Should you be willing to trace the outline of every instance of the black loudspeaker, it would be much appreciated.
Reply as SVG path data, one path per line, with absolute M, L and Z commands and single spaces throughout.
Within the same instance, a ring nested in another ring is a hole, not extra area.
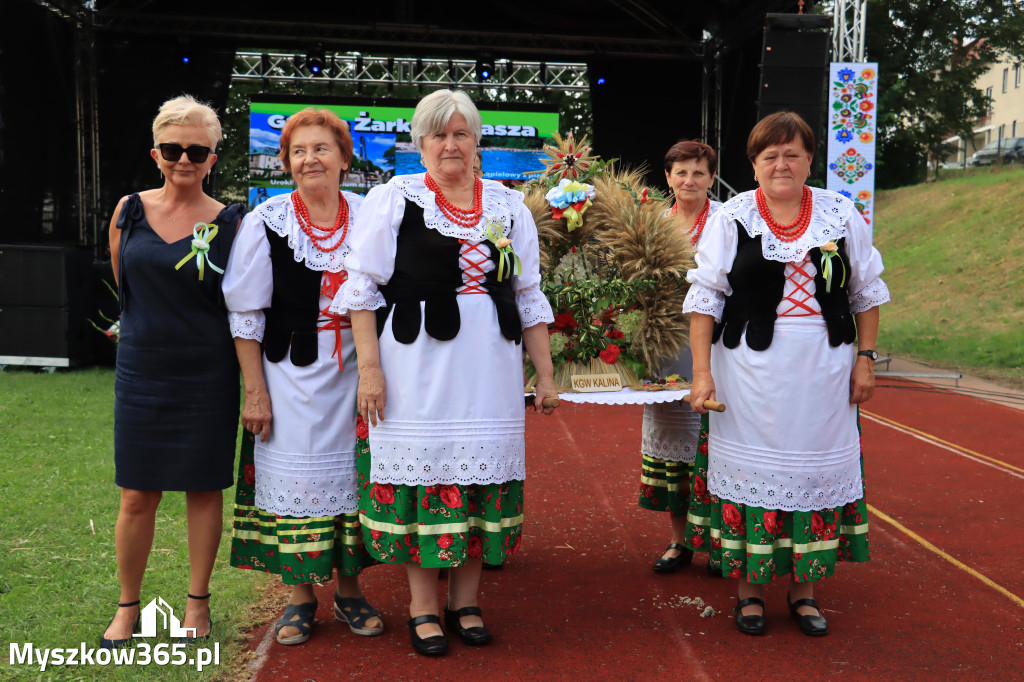
M 821 144 L 825 111 L 830 33 L 769 28 L 764 31 L 762 59 L 757 109 L 758 119 L 781 110 L 794 111 L 804 118 L 814 132 L 817 144 Z
M 67 366 L 83 361 L 88 357 L 91 344 L 89 334 L 96 333 L 86 320 L 92 305 L 92 276 L 91 253 L 88 248 L 29 245 L 0 245 L 0 364 Z

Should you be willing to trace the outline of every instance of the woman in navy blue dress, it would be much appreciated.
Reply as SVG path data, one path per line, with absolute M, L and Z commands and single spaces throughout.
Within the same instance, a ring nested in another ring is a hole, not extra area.
M 195 629 L 195 639 L 208 638 L 212 628 L 208 606 L 209 582 L 223 527 L 222 490 L 233 484 L 233 457 L 239 413 L 239 377 L 236 357 L 221 291 L 221 277 L 244 206 L 225 206 L 204 193 L 203 184 L 217 158 L 214 149 L 223 136 L 214 110 L 186 95 L 165 102 L 153 123 L 154 146 L 150 153 L 163 179 L 163 186 L 121 198 L 110 224 L 110 245 L 121 310 L 121 327 L 115 378 L 115 481 L 122 491 L 115 536 L 120 587 L 119 608 L 101 638 L 101 647 L 112 648 L 127 645 L 139 616 L 141 584 L 153 540 L 155 516 L 163 491 L 185 491 L 187 506 L 190 582 L 182 626 Z

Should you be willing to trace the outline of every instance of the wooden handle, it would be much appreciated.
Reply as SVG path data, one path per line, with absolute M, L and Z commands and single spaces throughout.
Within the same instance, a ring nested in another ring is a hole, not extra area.
M 710 400 L 704 400 L 703 407 L 708 410 L 720 413 L 726 411 L 726 406 L 722 403 Z M 683 399 L 686 403 L 691 403 L 690 395 L 686 395 Z
M 542 403 L 542 408 L 557 408 L 560 404 L 560 398 L 545 398 Z M 536 396 L 532 394 L 525 396 L 525 403 L 527 407 L 535 405 L 535 400 Z

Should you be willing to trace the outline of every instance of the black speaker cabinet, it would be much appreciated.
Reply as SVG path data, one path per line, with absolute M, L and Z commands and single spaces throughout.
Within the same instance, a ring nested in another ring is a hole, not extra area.
M 67 367 L 85 360 L 90 352 L 89 333 L 97 333 L 87 322 L 93 299 L 91 253 L 87 248 L 29 245 L 0 245 L 0 364 L 11 364 Z

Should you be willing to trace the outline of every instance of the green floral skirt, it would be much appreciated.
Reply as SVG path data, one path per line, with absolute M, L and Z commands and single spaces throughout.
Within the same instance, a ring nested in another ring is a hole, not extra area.
M 654 511 L 669 511 L 673 517 L 684 517 L 688 514 L 693 464 L 671 461 L 653 457 L 642 453 L 640 489 L 638 505 L 642 508 Z M 708 415 L 704 413 L 701 417 L 698 445 L 706 444 L 708 437 Z
M 702 438 L 696 455 L 684 545 L 694 550 L 710 552 L 709 565 L 727 577 L 742 578 L 753 584 L 769 583 L 777 576 L 792 575 L 797 582 L 811 582 L 829 577 L 833 574 L 837 560 L 860 562 L 869 561 L 867 506 L 863 498 L 840 507 L 813 511 L 795 511 L 773 510 L 736 503 L 709 493 L 707 489 L 708 453 L 707 439 Z M 863 453 L 860 466 L 863 478 Z
M 375 563 L 363 547 L 358 513 L 310 518 L 301 518 L 277 515 L 260 509 L 254 505 L 255 472 L 253 458 L 255 436 L 244 430 L 240 452 L 235 500 L 230 563 L 237 568 L 258 570 L 281 575 L 284 584 L 323 583 L 331 580 L 335 566 L 340 575 L 358 575 L 364 567 Z M 357 439 L 357 469 L 361 472 L 369 466 L 368 442 L 364 439 Z
M 426 568 L 459 567 L 471 559 L 482 559 L 486 564 L 499 565 L 519 549 L 522 537 L 524 482 L 517 480 L 494 484 L 412 486 L 372 482 L 361 467 L 358 471 L 360 490 L 359 503 L 364 545 L 373 559 L 388 563 L 414 563 Z M 360 442 L 358 455 L 369 459 L 369 446 Z

